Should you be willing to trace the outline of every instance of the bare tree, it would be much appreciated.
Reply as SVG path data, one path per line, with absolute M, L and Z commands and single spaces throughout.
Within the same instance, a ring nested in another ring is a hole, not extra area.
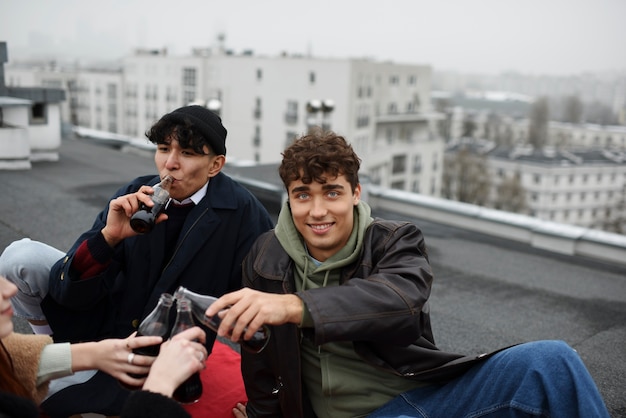
M 525 188 L 521 185 L 520 174 L 513 175 L 515 176 L 505 178 L 497 187 L 497 194 L 494 203 L 494 208 L 510 212 L 519 213 L 524 213 L 528 208 L 526 198 L 527 200 L 527 194 Z
M 583 113 L 584 109 L 583 104 L 579 97 L 576 95 L 572 95 L 564 98 L 563 110 L 562 121 L 569 123 L 578 124 L 583 121 Z
M 500 135 L 500 132 L 502 128 L 502 117 L 497 113 L 492 111 L 487 114 L 484 130 L 485 131 L 484 135 L 485 139 L 493 140 L 495 143 Z
M 547 143 L 549 115 L 549 103 L 547 97 L 543 96 L 535 100 L 530 110 L 529 124 L 528 139 L 528 143 L 539 149 L 543 147 Z
M 449 199 L 483 206 L 486 204 L 491 186 L 491 177 L 490 177 L 485 156 L 473 154 L 470 150 L 463 148 L 458 151 L 455 155 L 450 155 L 446 157 L 446 165 L 444 169 L 442 193 L 445 198 Z
M 463 120 L 462 131 L 462 137 L 470 138 L 474 138 L 474 133 L 477 127 L 476 123 L 474 119 L 474 115 L 467 113 Z

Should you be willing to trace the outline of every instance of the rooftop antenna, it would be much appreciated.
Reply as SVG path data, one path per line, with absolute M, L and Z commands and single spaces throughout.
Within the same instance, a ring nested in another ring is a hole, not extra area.
M 224 32 L 220 32 L 219 34 L 218 32 L 217 38 L 219 51 L 220 53 L 224 53 L 225 51 L 225 42 L 226 36 Z

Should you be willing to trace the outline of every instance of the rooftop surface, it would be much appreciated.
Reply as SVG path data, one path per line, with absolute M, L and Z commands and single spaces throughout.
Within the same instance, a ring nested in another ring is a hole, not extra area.
M 626 267 L 600 263 L 542 251 L 514 242 L 486 236 L 460 229 L 412 218 L 424 233 L 435 277 L 431 301 L 431 312 L 435 338 L 442 349 L 463 353 L 480 353 L 514 343 L 544 339 L 564 340 L 577 350 L 593 376 L 613 417 L 626 417 L 626 291 Z M 81 140 L 63 139 L 58 162 L 34 162 L 31 170 L 0 172 L 0 250 L 16 239 L 27 237 L 45 242 L 66 251 L 82 232 L 89 229 L 96 215 L 107 203 L 109 198 L 120 186 L 137 176 L 156 172 L 153 160 L 145 155 L 123 152 Z M 380 212 L 373 215 L 393 219 L 407 219 L 400 215 Z M 28 331 L 18 320 L 17 330 Z M 270 205 L 274 216 L 277 205 Z

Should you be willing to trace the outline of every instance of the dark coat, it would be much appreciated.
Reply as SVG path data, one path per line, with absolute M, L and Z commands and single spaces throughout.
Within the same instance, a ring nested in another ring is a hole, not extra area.
M 139 390 L 131 393 L 125 403 L 120 418 L 191 418 L 190 414 L 177 402 L 172 399 L 157 393 L 148 392 L 148 391 Z M 16 395 L 4 392 L 0 392 L 0 417 L 5 418 L 38 418 L 42 416 L 39 411 L 36 405 L 32 400 L 20 397 Z
M 120 416 L 122 418 L 191 418 L 191 416 L 179 403 L 172 399 L 160 394 L 147 391 L 140 390 L 131 393 L 125 403 Z
M 42 303 L 42 307 L 54 333 L 55 341 L 97 340 L 110 337 L 124 338 L 135 331 L 140 321 L 154 308 L 162 292 L 173 293 L 178 286 L 182 285 L 196 292 L 217 296 L 241 288 L 241 264 L 251 245 L 258 236 L 272 227 L 272 221 L 262 204 L 246 189 L 222 172 L 211 179 L 205 196 L 189 213 L 182 228 L 172 258 L 168 261 L 164 259 L 166 221 L 158 224 L 151 233 L 127 238 L 115 247 L 112 262 L 102 274 L 80 280 L 72 268 L 72 261 L 77 248 L 83 241 L 100 233 L 106 222 L 108 206 L 98 215 L 91 229 L 80 236 L 66 256 L 55 264 L 51 271 L 49 293 Z M 119 190 L 112 198 L 135 192 L 144 184 L 155 185 L 159 180 L 158 176 L 141 176 Z M 215 335 L 211 332 L 207 337 L 207 346 L 210 352 Z
M 249 400 L 247 408 L 249 417 L 315 417 L 302 385 L 300 355 L 300 338 L 309 338 L 316 345 L 334 341 L 353 340 L 355 350 L 366 363 L 394 374 L 423 382 L 443 382 L 463 372 L 488 355 L 470 356 L 444 352 L 436 348 L 431 327 L 428 302 L 433 278 L 428 261 L 423 235 L 415 225 L 404 222 L 376 220 L 367 229 L 359 258 L 341 271 L 341 284 L 337 286 L 312 289 L 302 292 L 295 291 L 293 262 L 280 244 L 273 231 L 264 234 L 256 242 L 243 264 L 244 286 L 272 293 L 295 293 L 306 303 L 315 327 L 299 329 L 294 323 L 271 327 L 271 338 L 265 350 L 258 354 L 242 353 L 242 371 Z

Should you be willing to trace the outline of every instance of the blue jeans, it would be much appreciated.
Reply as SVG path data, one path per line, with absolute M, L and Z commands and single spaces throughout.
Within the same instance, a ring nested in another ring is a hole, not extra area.
M 475 366 L 463 375 L 443 385 L 434 385 L 420 388 L 403 393 L 372 413 L 368 418 L 399 417 L 447 418 L 506 417 L 532 417 L 569 418 L 582 417 L 586 418 L 609 417 L 608 412 L 595 384 L 577 353 L 565 343 L 560 341 L 538 341 L 515 346 L 498 353 L 484 362 Z

